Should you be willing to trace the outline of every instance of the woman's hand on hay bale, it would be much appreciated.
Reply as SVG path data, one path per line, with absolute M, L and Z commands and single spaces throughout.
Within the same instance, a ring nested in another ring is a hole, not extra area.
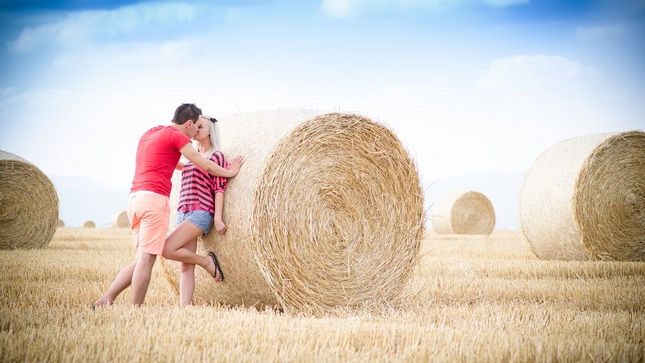
M 214 224 L 216 231 L 220 234 L 222 234 L 226 232 L 227 228 L 224 222 L 220 219 L 214 219 Z
M 237 156 L 230 161 L 228 169 L 233 172 L 234 172 L 234 176 L 236 176 L 244 163 L 244 158 L 241 156 Z

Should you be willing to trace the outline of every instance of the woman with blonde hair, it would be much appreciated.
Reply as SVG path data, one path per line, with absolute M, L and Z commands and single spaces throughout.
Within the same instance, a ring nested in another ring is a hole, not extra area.
M 190 162 L 184 165 L 179 165 L 182 171 L 180 195 L 177 210 L 176 228 L 170 233 L 166 239 L 162 256 L 167 259 L 181 262 L 180 293 L 180 306 L 186 306 L 191 304 L 195 286 L 195 265 L 202 267 L 214 278 L 215 282 L 223 282 L 224 276 L 215 254 L 211 251 L 205 256 L 196 254 L 198 238 L 207 233 L 214 226 L 218 233 L 226 232 L 226 226 L 222 219 L 225 192 L 228 179 L 223 177 L 213 176 L 205 172 L 194 164 Z M 198 131 L 194 139 L 197 149 L 203 156 L 224 168 L 228 167 L 227 161 L 221 150 L 217 120 L 203 114 L 198 121 Z

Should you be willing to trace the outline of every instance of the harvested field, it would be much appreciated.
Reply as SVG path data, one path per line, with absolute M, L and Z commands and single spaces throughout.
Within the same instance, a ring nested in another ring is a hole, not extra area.
M 429 234 L 421 243 L 422 256 L 405 291 L 405 298 L 376 312 L 338 309 L 321 317 L 301 313 L 294 315 L 242 306 L 228 307 L 205 305 L 179 308 L 177 298 L 164 280 L 161 266 L 157 263 L 145 305 L 139 309 L 129 306 L 130 289 L 118 298 L 114 306 L 93 311 L 88 308 L 111 282 L 117 272 L 133 259 L 129 230 L 122 228 L 58 228 L 50 245 L 46 249 L 0 251 L 0 357 L 5 361 L 202 361 L 219 360 L 235 362 L 334 361 L 348 362 L 399 361 L 467 362 L 532 361 L 586 362 L 603 361 L 643 362 L 645 356 L 645 263 L 610 261 L 544 261 L 534 256 L 518 231 L 494 231 L 490 236 Z

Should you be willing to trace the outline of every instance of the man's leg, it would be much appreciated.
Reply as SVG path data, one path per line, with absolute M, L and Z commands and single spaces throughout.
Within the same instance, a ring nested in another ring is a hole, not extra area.
M 138 243 L 135 249 L 137 251 L 136 260 L 132 277 L 132 301 L 133 305 L 138 306 L 143 304 L 151 279 L 152 271 L 156 260 L 156 256 L 162 254 L 169 226 L 169 219 L 170 213 L 168 197 L 152 193 L 145 193 L 143 194 L 138 194 L 134 200 L 134 208 L 141 217 L 139 220 Z
M 95 302 L 94 306 L 105 306 L 112 305 L 117 296 L 128 287 L 131 285 L 134 270 L 136 263 L 136 252 L 135 255 L 135 261 L 120 270 L 113 282 L 106 292 Z M 133 241 L 135 252 L 138 245 L 139 233 L 139 217 L 134 211 L 134 195 L 130 195 L 128 202 L 127 211 L 129 221 L 131 225 L 131 229 L 133 236 Z
M 95 302 L 95 306 L 105 306 L 112 305 L 117 296 L 124 290 L 131 285 L 134 271 L 136 263 L 135 261 L 125 267 L 118 273 L 113 282 L 107 291 Z
M 140 252 L 137 256 L 132 276 L 132 304 L 136 306 L 141 306 L 144 302 L 151 278 L 153 266 L 156 260 L 156 255 Z

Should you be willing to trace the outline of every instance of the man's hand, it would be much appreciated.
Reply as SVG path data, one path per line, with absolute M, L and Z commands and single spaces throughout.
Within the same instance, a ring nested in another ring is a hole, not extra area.
M 229 162 L 228 169 L 229 170 L 233 172 L 235 177 L 239 172 L 241 167 L 244 163 L 244 158 L 241 156 L 237 156 L 234 158 Z

